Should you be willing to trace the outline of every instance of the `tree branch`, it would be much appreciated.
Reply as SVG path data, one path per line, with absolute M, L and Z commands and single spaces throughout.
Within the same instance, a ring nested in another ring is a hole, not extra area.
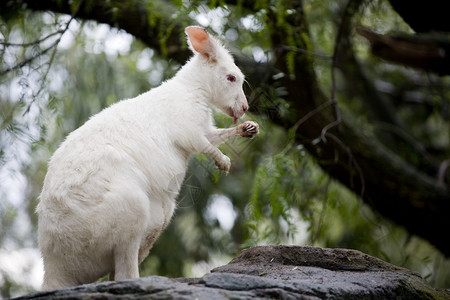
M 58 41 L 56 41 L 51 44 L 51 45 L 44 49 L 40 51 L 36 54 L 11 67 L 4 69 L 0 74 L 0 76 L 3 76 L 8 73 L 12 71 L 17 70 L 29 64 L 36 59 L 40 57 L 48 52 L 58 44 Z
M 184 27 L 182 23 L 187 20 L 187 16 L 180 16 L 173 21 L 171 20 L 170 16 L 175 10 L 172 3 L 160 0 L 151 2 L 153 5 L 153 9 L 146 7 L 145 2 L 124 0 L 104 1 L 82 0 L 78 1 L 78 6 L 75 12 L 71 1 L 49 0 L 42 0 L 38 1 L 32 0 L 9 0 L 0 2 L 0 8 L 1 14 L 10 15 L 18 12 L 25 7 L 25 8 L 37 11 L 50 11 L 63 14 L 72 15 L 76 18 L 88 20 L 93 20 L 124 30 L 139 39 L 147 45 L 161 53 L 165 53 L 168 57 L 177 61 L 182 62 L 186 61 L 190 54 L 184 42 Z
M 414 35 L 390 36 L 378 34 L 368 29 L 361 27 L 356 28 L 357 33 L 366 38 L 371 44 L 371 49 L 373 54 L 383 59 L 396 63 L 437 73 L 441 75 L 450 75 L 450 41 L 442 36 L 434 34 L 424 35 Z

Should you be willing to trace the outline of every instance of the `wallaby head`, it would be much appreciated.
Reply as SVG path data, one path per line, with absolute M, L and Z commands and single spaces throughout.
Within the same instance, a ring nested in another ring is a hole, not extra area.
M 189 46 L 196 56 L 199 67 L 197 71 L 201 77 L 203 86 L 211 93 L 211 98 L 212 104 L 234 119 L 235 125 L 237 120 L 243 116 L 248 109 L 248 105 L 246 97 L 243 91 L 244 76 L 240 70 L 235 64 L 232 56 L 223 46 L 220 41 L 206 32 L 203 28 L 195 26 L 190 26 L 185 29 L 188 39 Z

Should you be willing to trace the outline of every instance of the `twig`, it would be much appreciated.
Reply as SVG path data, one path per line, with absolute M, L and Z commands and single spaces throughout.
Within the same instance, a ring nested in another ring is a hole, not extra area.
M 323 54 L 321 54 L 310 51 L 300 48 L 293 47 L 291 46 L 284 45 L 280 47 L 283 50 L 292 51 L 304 54 L 310 56 L 326 60 L 331 60 L 332 58 L 331 56 Z
M 66 31 L 67 31 L 69 27 L 71 22 L 73 21 L 74 17 L 72 16 L 68 22 L 67 22 L 65 27 L 62 31 L 60 29 L 61 33 L 59 37 L 55 42 L 53 46 L 53 51 L 47 64 L 48 66 L 46 70 L 41 79 L 41 84 L 39 90 L 33 95 L 32 99 L 25 110 L 24 111 L 23 116 L 25 115 L 29 112 L 37 97 L 42 91 L 44 88 L 44 82 L 45 82 L 50 70 L 52 64 L 56 55 L 57 47 Z
M 296 123 L 293 127 L 293 131 L 296 132 L 301 125 L 315 115 L 324 109 L 332 104 L 332 100 L 325 102 L 320 105 L 311 111 L 309 112 L 296 122 Z
M 61 30 L 56 31 L 40 39 L 36 40 L 32 42 L 26 43 L 12 43 L 4 41 L 0 41 L 0 45 L 1 44 L 8 47 L 10 46 L 13 47 L 27 47 L 34 46 L 43 42 L 51 37 L 56 35 L 59 34 L 63 34 L 65 31 L 65 29 L 61 29 Z
M 446 159 L 448 160 L 445 160 L 440 164 L 438 172 L 438 184 L 444 186 L 445 175 L 446 171 L 450 166 L 450 159 Z
M 3 45 L 16 47 L 19 46 L 26 47 L 39 44 L 42 42 L 55 35 L 60 34 L 59 38 L 48 47 L 37 54 L 31 57 L 12 67 L 8 68 L 0 73 L 0 77 L 10 72 L 21 68 L 32 61 L 51 50 L 52 48 L 57 46 L 61 40 L 62 37 L 68 29 L 70 24 L 73 20 L 81 5 L 84 0 L 81 0 L 75 10 L 74 10 L 70 19 L 66 24 L 65 29 L 61 29 L 33 42 L 21 44 L 2 42 Z M 54 56 L 53 53 L 50 59 L 52 63 Z M 43 79 L 44 81 L 48 73 L 48 69 Z M 39 92 L 42 90 L 40 88 Z M 50 69 L 50 64 L 49 67 Z
M 335 109 L 335 114 L 336 120 L 332 122 L 323 128 L 321 134 L 321 139 L 326 143 L 326 135 L 329 130 L 341 123 L 341 114 L 339 109 L 338 104 L 336 93 L 336 81 L 335 70 L 337 67 L 337 60 L 338 54 L 344 34 L 348 31 L 348 23 L 350 22 L 351 16 L 350 10 L 352 6 L 354 1 L 350 0 L 346 6 L 344 15 L 338 29 L 338 31 L 334 47 L 332 59 L 331 72 L 332 87 L 331 104 Z
M 16 65 L 11 67 L 4 70 L 0 73 L 0 76 L 2 76 L 10 72 L 21 68 L 28 64 L 37 58 L 51 50 L 54 47 L 59 43 L 59 40 L 53 42 L 50 46 L 41 51 L 37 54 L 24 60 Z
M 319 219 L 316 230 L 313 235 L 311 239 L 312 244 L 314 244 L 317 239 L 319 235 L 319 232 L 322 226 L 325 214 L 327 204 L 329 200 L 328 194 L 329 192 L 329 188 L 331 181 L 331 177 L 328 177 L 323 193 L 322 208 L 320 214 Z
M 361 189 L 360 196 L 361 197 L 364 195 L 365 191 L 365 181 L 363 172 L 361 168 L 356 160 L 353 155 L 350 148 L 343 143 L 338 137 L 333 134 L 329 133 L 325 134 L 345 150 L 349 157 L 349 161 L 348 164 L 350 168 L 354 167 L 356 170 L 360 178 L 361 185 Z M 354 186 L 353 179 L 353 177 L 350 177 L 350 182 L 352 186 Z
M 336 93 L 336 77 L 335 75 L 336 61 L 338 45 L 340 40 L 339 34 L 338 36 L 335 45 L 334 51 L 332 59 L 331 72 L 332 87 L 330 105 L 334 106 L 335 112 L 336 120 L 330 123 L 323 128 L 321 132 L 321 137 L 322 141 L 326 142 L 326 135 L 328 131 L 329 130 L 334 127 L 340 124 L 341 122 L 341 114 L 338 105 Z

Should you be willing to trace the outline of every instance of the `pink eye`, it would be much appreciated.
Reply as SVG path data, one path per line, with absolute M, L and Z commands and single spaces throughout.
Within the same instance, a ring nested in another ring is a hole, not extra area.
M 235 82 L 236 81 L 236 77 L 233 75 L 227 75 L 227 80 L 231 82 Z

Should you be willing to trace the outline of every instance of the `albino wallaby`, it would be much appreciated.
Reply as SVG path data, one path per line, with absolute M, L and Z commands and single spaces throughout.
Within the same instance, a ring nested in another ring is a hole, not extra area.
M 135 98 L 121 101 L 103 110 L 69 135 L 56 151 L 50 161 L 37 209 L 39 245 L 43 257 L 45 274 L 42 289 L 47 290 L 93 282 L 107 274 L 114 280 L 139 277 L 138 266 L 148 254 L 155 241 L 168 224 L 176 206 L 175 199 L 179 191 L 181 182 L 173 179 L 184 177 L 191 154 L 202 153 L 209 155 L 220 170 L 230 171 L 230 159 L 216 147 L 232 136 L 252 137 L 258 133 L 258 124 L 248 121 L 233 128 L 219 129 L 214 126 L 211 106 L 215 106 L 234 119 L 234 125 L 249 108 L 242 88 L 244 77 L 229 53 L 216 38 L 210 35 L 201 27 L 191 26 L 186 28 L 188 43 L 194 55 L 178 72 L 176 76 L 157 87 Z

